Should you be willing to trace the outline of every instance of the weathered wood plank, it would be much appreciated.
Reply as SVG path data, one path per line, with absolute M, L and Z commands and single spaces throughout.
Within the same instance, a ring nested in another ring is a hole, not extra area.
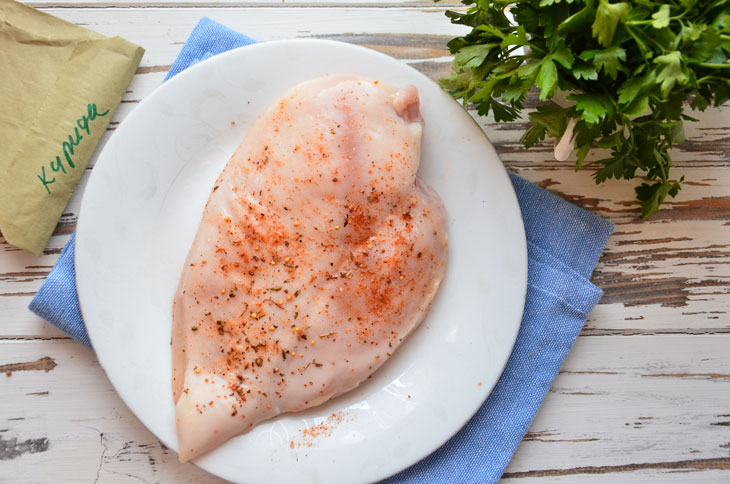
M 564 478 L 573 483 L 580 476 L 593 483 L 590 474 L 602 475 L 611 482 L 647 482 L 650 476 L 657 482 L 720 482 L 712 479 L 728 478 L 730 430 L 721 425 L 730 419 L 730 354 L 726 349 L 729 335 L 582 338 L 574 347 L 531 428 L 506 472 L 517 482 L 550 482 L 542 477 Z M 672 481 L 679 469 L 683 478 Z
M 629 464 L 610 466 L 592 466 L 561 469 L 548 469 L 520 472 L 506 473 L 500 482 L 507 484 L 515 483 L 524 484 L 535 483 L 544 484 L 563 482 L 594 483 L 605 482 L 608 478 L 613 482 L 620 482 L 626 484 L 669 483 L 680 483 L 699 482 L 705 484 L 723 484 L 727 482 L 728 469 L 730 465 L 730 458 L 707 459 Z
M 60 8 L 75 8 L 79 9 L 98 8 L 163 8 L 167 9 L 184 8 L 203 8 L 207 9 L 226 8 L 240 8 L 273 7 L 281 8 L 294 7 L 375 7 L 382 8 L 405 7 L 434 7 L 436 3 L 432 0 L 291 0 L 203 0 L 196 2 L 181 0 L 155 0 L 151 1 L 137 0 L 57 0 L 53 1 L 41 0 L 31 0 L 25 3 L 34 7 L 51 9 Z M 437 6 L 463 10 L 464 6 L 457 0 L 439 0 Z
M 403 58 L 418 59 L 436 53 L 441 54 L 449 38 L 469 30 L 465 27 L 451 24 L 444 14 L 446 8 L 437 5 L 429 8 L 358 8 L 344 7 L 326 8 L 308 7 L 204 8 L 64 8 L 41 9 L 56 16 L 106 35 L 118 35 L 147 48 L 140 66 L 149 68 L 170 65 L 197 22 L 204 15 L 260 41 L 306 37 L 335 38 L 368 45 L 377 45 Z M 377 35 L 386 36 L 390 41 L 378 40 Z M 414 47 L 409 52 L 402 48 L 408 46 Z
M 727 477 L 728 447 L 730 443 L 730 373 L 730 335 L 711 336 L 677 336 L 581 338 L 565 364 L 549 396 L 507 471 L 516 482 L 531 482 L 528 478 L 588 476 L 593 471 L 614 482 L 619 478 L 634 482 L 650 477 L 671 479 L 677 470 L 687 471 L 679 482 L 712 482 L 712 478 Z M 219 482 L 189 464 L 178 464 L 174 453 L 164 448 L 136 419 L 119 399 L 98 365 L 93 353 L 70 341 L 45 342 L 0 342 L 0 367 L 10 365 L 31 367 L 26 371 L 14 371 L 10 377 L 0 374 L 0 437 L 8 451 L 8 458 L 0 458 L 0 475 L 17 477 L 13 482 L 46 482 L 70 475 L 83 481 L 117 482 L 119 475 L 151 482 Z

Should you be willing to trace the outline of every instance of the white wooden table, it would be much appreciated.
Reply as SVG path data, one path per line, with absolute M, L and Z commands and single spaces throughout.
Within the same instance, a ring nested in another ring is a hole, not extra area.
M 675 175 L 689 179 L 679 197 L 649 222 L 638 221 L 632 181 L 595 186 L 588 171 L 575 173 L 571 162 L 554 162 L 548 145 L 527 151 L 518 142 L 524 123 L 498 124 L 489 119 L 479 119 L 509 169 L 616 223 L 616 229 L 592 279 L 606 292 L 589 319 L 532 426 L 503 477 L 505 482 L 535 483 L 568 482 L 730 482 L 730 106 L 699 115 L 701 122 L 687 126 L 688 141 L 675 151 Z M 94 355 L 28 311 L 27 305 L 47 275 L 74 228 L 85 181 L 81 182 L 43 256 L 36 258 L 0 242 L 0 482 L 121 482 L 206 483 L 221 482 L 190 464 L 183 464 L 135 419 L 110 386 Z M 421 0 L 203 0 L 193 3 L 175 0 L 56 0 L 30 2 L 42 10 L 107 35 L 118 35 L 146 47 L 146 55 L 106 135 L 159 84 L 197 20 L 205 15 L 260 40 L 300 37 L 322 37 L 361 44 L 392 55 L 436 79 L 449 72 L 447 40 L 465 30 L 449 23 L 442 11 L 456 3 Z

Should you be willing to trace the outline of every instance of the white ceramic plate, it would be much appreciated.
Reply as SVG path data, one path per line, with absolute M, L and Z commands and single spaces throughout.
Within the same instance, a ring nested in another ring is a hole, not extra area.
M 419 90 L 425 129 L 419 176 L 442 196 L 448 215 L 450 246 L 448 272 L 426 320 L 376 374 L 358 388 L 326 404 L 300 413 L 283 415 L 261 424 L 194 462 L 217 476 L 241 483 L 359 483 L 379 480 L 400 471 L 437 449 L 475 413 L 498 380 L 515 341 L 523 311 L 527 272 L 526 242 L 520 212 L 511 183 L 495 151 L 479 127 L 463 109 L 428 78 L 396 60 L 366 48 L 323 40 L 293 40 L 261 43 L 219 55 L 190 68 L 157 89 L 121 123 L 99 157 L 84 194 L 77 231 L 76 268 L 79 298 L 87 328 L 100 362 L 120 396 L 143 423 L 167 446 L 177 450 L 171 380 L 170 326 L 172 297 L 214 180 L 259 114 L 285 91 L 299 82 L 326 74 L 341 73 L 361 74 L 400 86 L 414 84 Z M 321 436 L 309 437 L 301 431 L 326 421 L 334 412 L 337 418 Z

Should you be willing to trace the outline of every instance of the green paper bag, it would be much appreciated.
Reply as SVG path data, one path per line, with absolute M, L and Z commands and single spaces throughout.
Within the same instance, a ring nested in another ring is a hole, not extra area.
M 0 157 L 0 231 L 8 243 L 37 255 L 41 254 L 136 70 L 144 52 L 142 48 L 118 37 L 109 38 L 54 17 L 12 0 L 0 0 Z

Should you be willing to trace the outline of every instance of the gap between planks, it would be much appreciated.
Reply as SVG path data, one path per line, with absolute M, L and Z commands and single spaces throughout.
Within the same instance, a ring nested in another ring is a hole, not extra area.
M 511 472 L 503 474 L 502 479 L 540 477 L 549 477 L 570 476 L 584 474 L 605 474 L 629 472 L 648 470 L 669 470 L 673 471 L 680 470 L 698 471 L 711 470 L 730 470 L 730 457 L 716 458 L 648 463 L 639 463 L 608 466 L 594 466 L 578 467 L 563 469 L 552 469 Z
M 287 3 L 283 1 L 279 3 L 257 2 L 248 3 L 244 2 L 226 3 L 203 3 L 199 4 L 183 3 L 123 3 L 108 2 L 92 3 L 85 2 L 64 4 L 60 3 L 46 3 L 40 2 L 27 4 L 35 8 L 52 11 L 58 9 L 101 10 L 109 9 L 126 10 L 164 9 L 177 10 L 216 10 L 245 8 L 250 9 L 376 9 L 386 10 L 390 9 L 439 11 L 444 10 L 466 11 L 466 7 L 451 3 L 438 4 L 434 2 L 382 3 L 374 2 L 352 3 L 332 3 L 322 2 L 300 3 Z
M 726 335 L 730 334 L 730 328 L 719 328 L 699 329 L 694 328 L 685 330 L 665 329 L 638 330 L 640 329 L 624 330 L 620 329 L 614 330 L 584 330 L 578 337 L 579 339 L 588 338 L 604 337 L 625 338 L 635 338 L 661 336 L 675 337 L 680 338 L 690 336 L 705 336 Z M 69 336 L 56 336 L 0 335 L 0 344 L 37 343 L 43 343 L 51 341 L 63 341 L 76 342 Z

